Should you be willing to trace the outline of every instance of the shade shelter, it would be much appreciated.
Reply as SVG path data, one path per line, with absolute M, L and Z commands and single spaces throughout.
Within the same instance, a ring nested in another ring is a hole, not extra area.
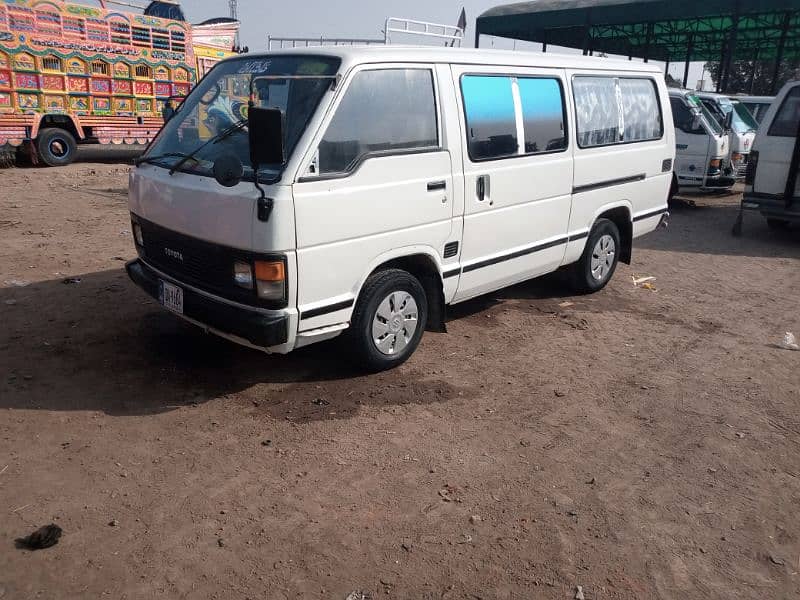
M 687 82 L 690 61 L 719 61 L 722 66 L 717 89 L 726 92 L 732 62 L 738 60 L 774 61 L 773 88 L 777 82 L 779 66 L 783 60 L 800 58 L 800 0 L 537 0 L 495 7 L 477 18 L 476 47 L 482 34 L 541 43 L 545 52 L 550 45 L 582 49 L 584 54 L 599 52 L 673 63 L 684 62 L 684 87 Z

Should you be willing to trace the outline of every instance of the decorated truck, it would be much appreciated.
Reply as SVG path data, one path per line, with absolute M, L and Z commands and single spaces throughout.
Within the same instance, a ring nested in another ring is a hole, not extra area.
M 199 78 L 218 61 L 235 53 L 234 44 L 239 22 L 229 19 L 217 19 L 195 26 L 186 22 L 180 9 L 175 2 L 154 2 L 141 13 L 114 11 L 106 1 L 98 7 L 55 0 L 0 0 L 0 154 L 10 155 L 25 143 L 40 162 L 53 167 L 74 161 L 78 143 L 118 144 L 146 144 L 156 135 L 163 123 L 162 111 L 168 100 L 177 106 Z M 176 10 L 167 14 L 174 18 L 155 16 L 159 10 L 147 10 L 155 5 L 173 5 Z

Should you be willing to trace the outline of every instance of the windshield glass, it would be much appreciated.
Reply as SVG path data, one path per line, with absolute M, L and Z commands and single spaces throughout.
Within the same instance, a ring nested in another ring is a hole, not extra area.
M 247 119 L 252 81 L 256 78 L 252 100 L 256 106 L 281 109 L 285 116 L 286 158 L 291 155 L 325 92 L 331 88 L 331 77 L 339 71 L 340 59 L 331 57 L 281 55 L 253 58 L 243 57 L 222 62 L 213 68 L 186 99 L 174 116 L 164 127 L 144 157 L 159 165 L 170 168 L 187 155 L 207 143 L 195 156 L 180 167 L 179 171 L 211 176 L 214 162 L 223 155 L 234 155 L 244 164 L 244 179 L 253 180 L 253 174 L 250 166 L 248 132 L 246 126 L 233 131 L 228 129 Z M 277 177 L 282 169 L 281 165 L 268 165 L 259 168 L 259 179 L 271 179 Z M 301 76 L 299 79 L 273 78 L 277 76 Z M 228 135 L 213 139 L 227 129 Z
M 747 127 L 750 132 L 758 129 L 758 124 L 757 122 L 748 108 L 745 104 L 737 100 L 732 100 L 733 108 L 735 112 L 734 121 L 738 119 Z
M 727 114 L 733 112 L 731 126 L 734 132 L 738 134 L 748 133 L 756 130 L 758 126 L 753 119 L 745 107 L 738 101 L 734 102 L 727 98 L 715 98 L 703 99 L 703 105 L 707 107 L 719 123 L 723 123 Z M 743 117 L 740 111 L 747 113 L 747 120 Z M 735 106 L 739 106 L 739 110 L 735 110 Z
M 692 109 L 702 115 L 707 128 L 709 131 L 718 136 L 723 134 L 723 130 L 722 127 L 715 117 L 708 109 L 706 105 L 702 102 L 698 96 L 690 94 L 686 96 L 686 98 L 689 105 Z

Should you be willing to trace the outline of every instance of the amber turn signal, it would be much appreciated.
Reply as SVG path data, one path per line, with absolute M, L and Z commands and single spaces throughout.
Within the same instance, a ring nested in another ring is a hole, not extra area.
M 285 281 L 285 267 L 283 261 L 255 261 L 255 277 L 257 281 L 274 282 Z

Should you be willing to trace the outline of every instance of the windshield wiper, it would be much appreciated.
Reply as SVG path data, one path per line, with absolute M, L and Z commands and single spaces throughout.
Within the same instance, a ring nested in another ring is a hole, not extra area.
M 138 166 L 142 164 L 151 163 L 161 159 L 166 158 L 176 157 L 185 158 L 187 154 L 175 152 L 174 152 L 153 156 L 148 156 L 140 157 L 134 160 L 134 165 Z
M 242 119 L 235 123 L 205 142 L 187 155 L 183 155 L 181 159 L 172 166 L 169 172 L 170 175 L 174 175 L 180 168 L 190 160 L 194 160 L 197 161 L 196 156 L 198 153 L 211 144 L 215 144 L 225 139 L 234 133 L 241 130 L 247 125 L 248 121 L 247 119 Z

